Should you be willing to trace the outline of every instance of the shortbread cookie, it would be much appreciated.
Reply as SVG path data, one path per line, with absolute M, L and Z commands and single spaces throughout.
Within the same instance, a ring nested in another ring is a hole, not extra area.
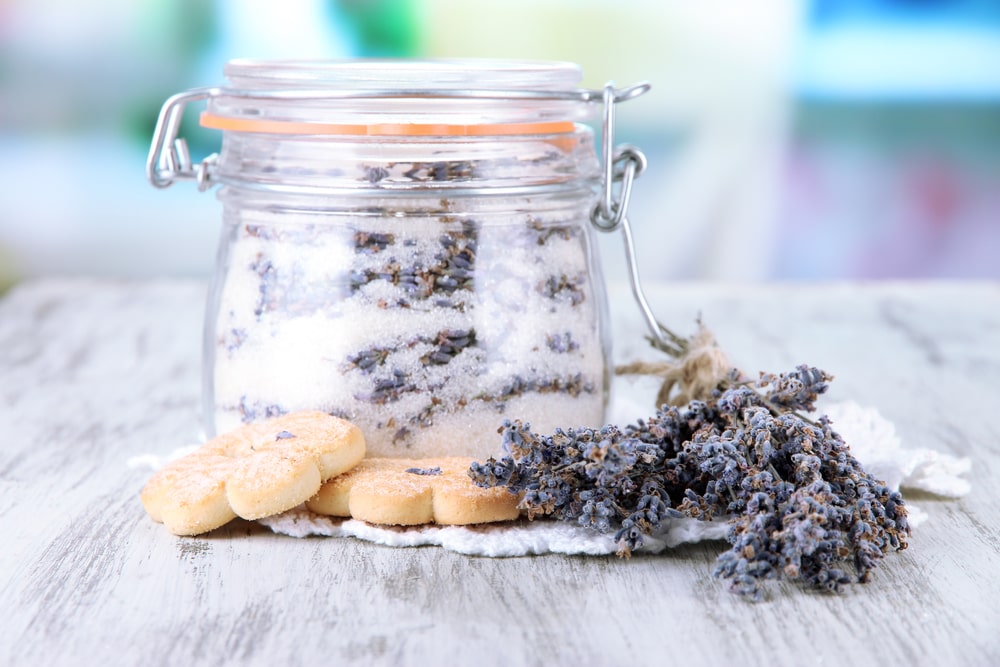
M 215 529 L 238 516 L 248 519 L 256 519 L 280 513 L 300 504 L 317 493 L 324 481 L 350 470 L 365 456 L 365 440 L 359 428 L 350 422 L 317 411 L 304 411 L 246 425 L 212 439 L 194 452 L 168 464 L 148 481 L 141 493 L 142 503 L 150 517 L 163 524 L 175 535 L 195 535 Z
M 461 525 L 510 520 L 518 517 L 518 496 L 501 487 L 487 489 L 476 486 L 467 475 L 474 458 L 448 457 L 431 459 L 409 459 L 379 458 L 365 459 L 352 470 L 325 483 L 317 494 L 307 502 L 308 509 L 320 514 L 353 518 L 382 525 L 414 525 L 432 523 L 451 525 Z

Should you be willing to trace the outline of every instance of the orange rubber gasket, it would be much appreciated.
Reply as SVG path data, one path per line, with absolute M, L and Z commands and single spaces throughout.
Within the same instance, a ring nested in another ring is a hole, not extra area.
M 575 129 L 574 122 L 516 123 L 463 125 L 441 124 L 397 123 L 372 124 L 368 125 L 316 123 L 226 117 L 204 112 L 200 115 L 200 125 L 206 128 L 244 132 L 296 135 L 312 135 L 321 134 L 367 136 L 492 136 L 572 133 Z

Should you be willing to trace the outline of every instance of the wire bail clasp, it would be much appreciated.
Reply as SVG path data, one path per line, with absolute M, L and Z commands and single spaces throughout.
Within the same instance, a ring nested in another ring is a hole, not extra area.
M 649 90 L 649 84 L 642 84 L 621 90 L 615 89 L 614 84 L 609 81 L 603 91 L 602 148 L 602 195 L 592 212 L 591 219 L 594 225 L 602 231 L 608 232 L 616 230 L 625 220 L 633 182 L 646 169 L 647 161 L 643 153 L 636 147 L 629 145 L 615 146 L 615 112 L 616 104 L 636 97 Z M 621 183 L 617 197 L 615 197 L 615 183 Z
M 657 320 L 650 307 L 643 291 L 637 265 L 635 248 L 627 215 L 634 181 L 647 167 L 647 158 L 637 147 L 629 145 L 614 146 L 615 118 L 615 107 L 618 102 L 626 101 L 644 93 L 650 88 L 649 84 L 642 84 L 618 91 L 610 81 L 603 90 L 602 152 L 602 173 L 601 196 L 591 213 L 591 222 L 599 231 L 609 233 L 620 229 L 623 236 L 631 289 L 652 336 L 662 350 L 674 350 L 678 348 L 676 337 Z
M 178 135 L 180 126 L 186 106 L 190 103 L 208 99 L 220 93 L 218 88 L 200 88 L 177 94 L 169 98 L 162 107 L 156 125 L 146 165 L 147 178 L 154 187 L 165 188 L 180 180 L 191 180 L 197 182 L 199 191 L 204 191 L 211 186 L 211 173 L 218 155 L 213 153 L 197 165 L 193 165 L 186 140 Z

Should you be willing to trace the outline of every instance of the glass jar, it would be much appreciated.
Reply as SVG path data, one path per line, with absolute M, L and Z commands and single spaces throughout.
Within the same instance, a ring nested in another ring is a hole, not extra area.
M 600 115 L 600 91 L 579 91 L 580 68 L 572 64 L 500 61 L 357 61 L 315 62 L 232 61 L 225 68 L 229 86 L 185 93 L 165 105 L 150 161 L 150 179 L 163 186 L 179 175 L 222 186 L 223 231 L 205 319 L 204 416 L 209 435 L 246 422 L 299 409 L 319 409 L 354 421 L 365 433 L 370 456 L 487 456 L 497 453 L 497 428 L 504 418 L 521 419 L 544 433 L 557 427 L 600 426 L 608 396 L 610 347 L 605 292 L 590 221 L 603 179 L 591 129 L 583 123 Z M 173 143 L 185 102 L 206 99 L 201 125 L 223 131 L 221 152 L 193 168 L 182 141 Z

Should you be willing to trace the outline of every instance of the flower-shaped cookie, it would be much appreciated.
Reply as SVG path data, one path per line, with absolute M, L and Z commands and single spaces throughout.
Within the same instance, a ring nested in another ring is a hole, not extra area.
M 141 498 L 144 507 L 151 518 L 162 523 L 175 535 L 195 535 L 215 529 L 238 516 L 248 519 L 256 519 L 280 513 L 298 505 L 315 495 L 325 481 L 352 469 L 365 455 L 365 440 L 359 428 L 350 422 L 316 411 L 303 411 L 240 427 L 211 440 L 194 452 L 170 463 L 155 474 L 142 489 Z
M 325 483 L 317 494 L 307 502 L 307 508 L 319 514 L 354 518 L 376 524 L 393 525 L 414 525 L 430 523 L 461 525 L 517 519 L 519 497 L 502 487 L 485 489 L 476 486 L 467 475 L 473 458 L 447 457 L 432 459 L 409 459 L 377 458 L 365 459 L 352 470 Z

